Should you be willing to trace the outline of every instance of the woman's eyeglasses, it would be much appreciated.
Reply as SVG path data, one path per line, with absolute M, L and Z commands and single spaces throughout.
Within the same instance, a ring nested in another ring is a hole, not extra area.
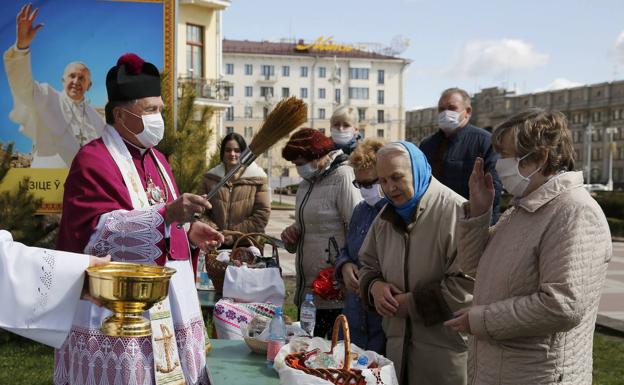
M 360 182 L 356 180 L 353 180 L 352 183 L 356 188 L 360 189 L 364 188 L 365 189 L 369 189 L 373 187 L 373 185 L 377 184 L 378 183 L 378 179 L 374 179 L 376 180 L 364 182 Z

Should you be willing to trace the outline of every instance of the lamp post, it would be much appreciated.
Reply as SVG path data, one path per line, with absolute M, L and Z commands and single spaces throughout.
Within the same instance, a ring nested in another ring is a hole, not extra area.
M 606 132 L 609 136 L 609 154 L 608 173 L 608 177 L 607 188 L 609 191 L 613 191 L 613 155 L 615 151 L 615 144 L 613 140 L 613 135 L 619 130 L 615 127 L 606 127 Z
M 585 133 L 585 138 L 587 151 L 586 164 L 586 184 L 591 184 L 591 153 L 592 139 L 592 135 L 594 127 L 591 122 L 586 126 Z

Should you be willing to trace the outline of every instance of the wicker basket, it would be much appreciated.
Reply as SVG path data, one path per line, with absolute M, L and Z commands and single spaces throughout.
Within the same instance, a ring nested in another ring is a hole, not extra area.
M 259 354 L 263 354 L 266 355 L 268 347 L 268 341 L 258 339 L 251 337 L 244 335 L 246 336 L 243 336 L 245 342 L 252 352 Z
M 246 234 L 230 231 L 226 233 L 233 235 L 240 235 L 233 247 L 230 255 L 230 259 L 248 263 L 254 262 L 247 259 L 247 254 L 241 251 L 247 247 L 239 247 L 239 242 L 246 240 L 258 248 L 263 256 L 263 248 L 260 244 L 258 238 L 264 238 L 266 243 L 272 244 L 273 249 L 273 255 L 275 255 L 278 266 L 279 266 L 279 255 L 275 243 L 268 237 L 264 234 L 260 233 L 250 233 Z M 217 261 L 218 251 L 214 251 L 206 254 L 205 258 L 206 270 L 210 279 L 211 279 L 217 293 L 222 293 L 224 281 L 225 272 L 230 263 L 226 262 Z
M 348 323 L 345 315 L 339 315 L 336 319 L 333 326 L 332 341 L 331 350 L 327 353 L 331 355 L 338 341 L 338 331 L 341 326 L 344 338 L 344 350 L 345 356 L 344 361 L 344 365 L 342 369 L 313 369 L 305 366 L 305 361 L 309 353 L 307 352 L 301 352 L 288 354 L 285 358 L 285 364 L 292 368 L 303 371 L 307 374 L 321 378 L 334 384 L 350 384 L 365 385 L 366 381 L 360 369 L 350 369 L 350 336 Z

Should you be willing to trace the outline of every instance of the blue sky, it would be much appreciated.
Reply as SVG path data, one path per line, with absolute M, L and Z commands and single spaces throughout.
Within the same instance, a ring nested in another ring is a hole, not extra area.
M 347 43 L 372 42 L 389 44 L 394 36 L 401 35 L 409 39 L 411 44 L 401 56 L 413 61 L 407 71 L 405 101 L 407 109 L 436 105 L 441 90 L 454 86 L 465 88 L 472 94 L 482 88 L 497 86 L 525 92 L 624 79 L 624 1 L 620 0 L 476 0 L 471 1 L 399 0 L 372 1 L 368 0 L 320 0 L 314 1 L 256 0 L 233 0 L 231 6 L 224 12 L 223 35 L 230 39 L 269 40 L 292 37 L 312 40 L 321 35 L 333 35 L 335 41 Z
M 108 69 L 114 65 L 118 57 L 127 52 L 134 52 L 161 69 L 163 61 L 162 4 L 116 2 L 89 0 L 42 0 L 33 2 L 34 6 L 42 8 L 37 18 L 39 23 L 44 23 L 44 27 L 39 31 L 31 46 L 33 74 L 34 79 L 42 83 L 47 82 L 58 90 L 62 89 L 61 76 L 67 63 L 77 60 L 85 62 L 91 70 L 93 86 L 86 96 L 95 107 L 103 107 L 106 101 L 105 77 Z M 10 121 L 8 116 L 13 104 L 3 65 L 0 74 L 0 142 L 15 141 L 17 151 L 30 152 L 31 141 L 18 132 L 18 125 Z M 0 49 L 2 53 L 15 42 L 15 18 L 25 1 L 3 0 L 0 16 Z

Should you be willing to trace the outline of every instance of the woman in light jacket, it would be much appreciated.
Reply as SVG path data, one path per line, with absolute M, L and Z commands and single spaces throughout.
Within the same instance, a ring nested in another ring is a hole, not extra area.
M 562 113 L 531 109 L 511 117 L 495 130 L 492 139 L 494 149 L 501 154 L 496 169 L 505 189 L 515 197 L 512 204 L 494 227 L 488 227 L 494 193 L 491 175 L 483 173 L 483 160 L 476 161 L 469 183 L 470 200 L 461 216 L 458 227 L 459 260 L 465 272 L 476 274 L 476 281 L 473 307 L 456 312 L 457 318 L 447 323 L 452 329 L 471 334 L 469 374 L 473 384 L 592 384 L 592 340 L 601 291 L 612 252 L 610 230 L 601 208 L 583 187 L 583 174 L 574 170 L 574 150 L 565 118 Z
M 376 167 L 380 184 L 389 202 L 374 221 L 359 252 L 362 267 L 359 272 L 360 295 L 365 305 L 382 315 L 382 326 L 387 339 L 386 355 L 394 364 L 401 384 L 436 385 L 466 385 L 467 344 L 460 334 L 443 326 L 443 322 L 452 317 L 452 312 L 471 304 L 473 280 L 460 272 L 455 263 L 457 247 L 454 235 L 457 214 L 466 200 L 431 176 L 431 168 L 424 154 L 411 142 L 389 143 L 377 152 Z
M 213 208 L 206 212 L 212 226 L 220 230 L 231 230 L 246 233 L 258 232 L 263 233 L 268 222 L 270 214 L 270 207 L 267 176 L 265 172 L 254 162 L 243 171 L 242 175 L 237 175 L 218 190 L 217 194 L 209 200 Z M 204 176 L 204 187 L 206 194 L 217 184 L 225 174 L 240 162 L 240 155 L 247 147 L 245 140 L 240 134 L 230 133 L 223 138 L 220 149 L 221 163 L 207 172 Z M 224 246 L 232 246 L 237 237 L 226 236 Z
M 354 208 L 362 199 L 360 192 L 352 183 L 354 179 L 353 169 L 348 165 L 347 156 L 340 150 L 333 150 L 334 143 L 317 129 L 305 128 L 293 134 L 282 151 L 283 157 L 296 165 L 298 173 L 303 179 L 299 185 L 296 197 L 295 223 L 282 231 L 282 239 L 286 245 L 296 245 L 296 290 L 293 302 L 300 308 L 306 293 L 312 293 L 312 283 L 321 270 L 331 266 L 328 262 L 328 245 L 333 258 L 337 258 L 340 249 L 344 246 L 348 226 Z M 326 336 L 331 329 L 335 319 L 341 312 L 344 302 L 337 300 L 324 300 L 317 297 L 313 300 L 317 308 L 314 335 L 319 336 Z M 331 246 L 331 237 L 335 240 L 336 249 Z

